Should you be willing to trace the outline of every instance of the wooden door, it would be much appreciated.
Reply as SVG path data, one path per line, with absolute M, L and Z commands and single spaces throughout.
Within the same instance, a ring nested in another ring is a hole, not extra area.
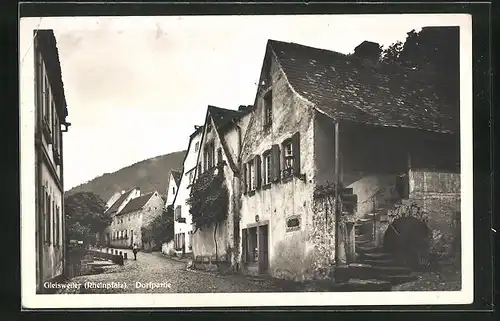
M 259 244 L 259 273 L 267 273 L 268 269 L 268 264 L 269 260 L 268 255 L 268 225 L 261 225 L 263 226 L 259 226 L 258 230 Z

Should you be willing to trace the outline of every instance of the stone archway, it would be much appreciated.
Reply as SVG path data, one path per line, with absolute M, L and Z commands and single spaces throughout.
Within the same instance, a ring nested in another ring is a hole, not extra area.
M 429 264 L 431 231 L 425 222 L 416 218 L 411 216 L 399 218 L 391 223 L 384 234 L 383 243 L 384 250 L 392 254 L 399 263 L 415 268 L 420 268 Z

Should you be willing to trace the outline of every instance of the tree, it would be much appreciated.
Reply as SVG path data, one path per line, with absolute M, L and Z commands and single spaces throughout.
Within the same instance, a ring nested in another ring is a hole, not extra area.
M 163 243 L 168 242 L 174 238 L 174 215 L 172 206 L 168 206 L 167 208 L 162 211 L 161 215 L 154 217 L 152 221 L 148 225 L 141 228 L 141 232 L 142 240 L 143 244 L 149 244 L 153 243 L 155 246 L 159 246 Z
M 105 213 L 105 202 L 97 195 L 91 192 L 79 192 L 65 197 L 65 212 L 68 235 L 70 239 L 75 239 L 84 240 L 92 243 L 95 233 L 102 233 L 107 226 L 111 223 L 112 219 L 109 213 Z
M 410 68 L 416 71 L 423 71 L 432 73 L 432 77 L 435 85 L 440 97 L 447 101 L 452 106 L 459 106 L 460 78 L 459 72 L 460 68 L 459 59 L 459 43 L 459 27 L 427 27 L 418 32 L 412 30 L 407 33 L 407 37 L 404 43 L 397 41 L 382 51 L 381 62 L 389 64 L 398 64 L 404 67 Z M 459 107 L 454 112 L 459 113 Z M 459 114 L 455 116 L 459 119 Z

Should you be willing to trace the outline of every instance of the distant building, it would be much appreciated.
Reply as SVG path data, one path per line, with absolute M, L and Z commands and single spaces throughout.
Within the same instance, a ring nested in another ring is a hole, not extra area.
M 113 227 L 116 222 L 115 218 L 117 213 L 119 213 L 128 203 L 132 199 L 140 196 L 141 194 L 139 188 L 134 188 L 127 191 L 116 192 L 120 194 L 116 200 L 116 193 L 108 200 L 107 204 L 112 204 L 107 206 L 106 212 L 112 217 L 112 223 L 105 229 L 104 234 L 104 244 L 112 246 L 110 245 L 116 244 L 115 233 L 116 232 Z
M 213 233 L 216 227 L 214 223 L 211 226 L 193 230 L 192 247 L 195 264 L 219 261 L 221 265 L 232 266 L 238 263 L 238 251 L 240 239 L 239 217 L 241 193 L 241 173 L 239 163 L 243 139 L 250 119 L 250 112 L 253 106 L 242 106 L 237 110 L 226 109 L 213 106 L 208 106 L 200 143 L 200 148 L 194 181 L 220 174 L 224 176 L 224 184 L 228 191 L 229 197 L 228 212 L 225 221 L 217 223 L 217 230 Z
M 61 277 L 64 271 L 67 255 L 65 233 L 63 161 L 63 137 L 62 132 L 66 132 L 70 124 L 65 121 L 68 114 L 61 73 L 58 51 L 54 34 L 52 30 L 37 30 L 34 38 L 35 80 L 35 162 L 36 211 L 35 215 L 36 221 L 36 269 L 37 293 L 44 293 L 43 283 Z
M 149 250 L 149 244 L 144 244 L 140 228 L 147 226 L 154 218 L 162 213 L 164 206 L 164 202 L 162 196 L 156 191 L 141 195 L 137 188 L 122 195 L 126 195 L 125 200 L 116 207 L 116 212 L 113 212 L 113 219 L 111 224 L 108 228 L 107 232 L 110 238 L 110 246 L 118 248 L 130 248 L 135 244 L 142 248 Z

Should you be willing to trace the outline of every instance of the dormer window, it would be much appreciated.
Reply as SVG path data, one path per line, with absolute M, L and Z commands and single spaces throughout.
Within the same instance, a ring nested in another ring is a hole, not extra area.
M 271 126 L 272 122 L 272 108 L 273 110 L 272 101 L 272 90 L 269 90 L 264 96 L 263 100 L 264 104 L 263 103 L 264 115 L 264 128 L 267 128 Z

